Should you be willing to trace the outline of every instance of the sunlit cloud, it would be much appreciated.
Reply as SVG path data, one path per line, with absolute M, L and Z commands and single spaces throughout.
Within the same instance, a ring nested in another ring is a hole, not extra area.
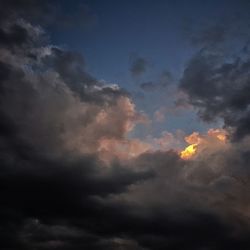
M 226 130 L 217 128 L 217 129 L 212 128 L 207 131 L 207 134 L 201 134 L 197 132 L 194 132 L 188 136 L 185 137 L 185 141 L 189 144 L 185 149 L 180 152 L 180 157 L 185 160 L 191 159 L 195 157 L 198 153 L 201 154 L 205 151 L 209 151 L 218 149 L 226 143 L 228 134 Z

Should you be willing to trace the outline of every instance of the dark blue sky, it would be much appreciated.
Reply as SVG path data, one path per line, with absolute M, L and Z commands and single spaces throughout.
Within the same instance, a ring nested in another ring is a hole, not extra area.
M 51 31 L 51 42 L 81 52 L 85 58 L 87 70 L 98 79 L 117 84 L 131 93 L 138 110 L 143 110 L 153 121 L 155 112 L 174 105 L 173 91 L 168 88 L 161 88 L 155 91 L 143 91 L 139 85 L 146 82 L 158 82 L 163 72 L 168 71 L 172 74 L 171 82 L 173 86 L 178 84 L 187 63 L 196 51 L 202 48 L 202 44 L 196 44 L 192 41 L 194 34 L 201 32 L 207 27 L 220 24 L 237 17 L 238 13 L 246 12 L 239 3 L 232 1 L 156 1 L 149 0 L 141 1 L 115 1 L 111 0 L 105 1 L 92 0 L 90 1 L 74 1 L 74 8 L 70 1 L 63 1 L 64 12 L 71 16 L 75 15 L 75 6 L 82 3 L 87 9 L 87 17 L 82 21 L 86 24 L 74 25 L 67 29 L 56 28 Z M 193 111 L 187 110 L 178 115 L 166 114 L 166 120 L 159 122 L 152 122 L 151 133 L 158 134 L 165 130 L 170 131 L 182 129 L 188 132 L 195 130 L 206 130 L 208 126 L 202 125 Z M 145 72 L 136 77 L 131 76 L 131 59 L 138 57 L 145 59 L 147 63 Z M 150 131 L 140 129 L 140 133 L 146 134 Z

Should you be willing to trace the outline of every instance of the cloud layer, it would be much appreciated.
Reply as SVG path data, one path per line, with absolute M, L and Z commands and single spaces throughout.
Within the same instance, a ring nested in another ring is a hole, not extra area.
M 182 145 L 171 133 L 165 133 L 162 137 L 152 140 L 162 147 L 156 151 L 150 143 L 134 138 L 130 138 L 128 134 L 137 124 L 147 122 L 146 116 L 137 111 L 135 105 L 127 92 L 115 85 L 105 84 L 86 72 L 84 59 L 81 55 L 50 44 L 43 28 L 32 23 L 34 11 L 41 12 L 54 7 L 40 1 L 38 5 L 31 1 L 22 1 L 21 8 L 19 1 L 3 1 L 6 14 L 1 15 L 0 24 L 0 187 L 1 202 L 0 207 L 0 246 L 4 249 L 35 249 L 39 250 L 52 249 L 154 250 L 167 249 L 198 250 L 205 249 L 212 250 L 249 249 L 250 245 L 249 235 L 250 231 L 250 201 L 248 196 L 250 172 L 248 167 L 250 162 L 249 113 L 249 57 L 226 62 L 200 51 L 188 64 L 183 75 L 180 88 L 187 93 L 189 103 L 197 108 L 202 119 L 208 121 L 218 118 L 223 119 L 225 126 L 225 134 L 230 134 L 228 138 L 220 139 L 221 130 L 212 129 L 203 134 L 195 133 L 185 138 L 188 144 L 198 144 L 197 154 L 189 160 L 183 160 L 176 148 L 169 150 L 169 145 Z M 146 70 L 146 63 L 143 58 L 132 63 L 131 73 L 138 76 Z

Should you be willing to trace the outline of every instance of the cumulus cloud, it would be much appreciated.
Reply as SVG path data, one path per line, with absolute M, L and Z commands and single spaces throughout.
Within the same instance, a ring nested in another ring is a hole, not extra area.
M 179 249 L 200 249 L 204 248 L 213 249 L 214 245 L 218 249 L 232 249 L 236 246 L 246 249 L 249 244 L 247 235 L 249 234 L 249 222 L 247 218 L 249 213 L 248 205 L 250 200 L 243 193 L 248 187 L 248 182 L 249 174 L 246 168 L 248 153 L 241 151 L 242 147 L 248 147 L 246 142 L 237 145 L 222 141 L 218 139 L 219 131 L 215 129 L 207 131 L 209 133 L 202 135 L 194 134 L 186 139 L 191 143 L 195 143 L 200 140 L 200 146 L 195 159 L 187 160 L 181 160 L 177 153 L 173 151 L 168 151 L 148 152 L 139 156 L 131 163 L 133 168 L 146 169 L 154 169 L 155 178 L 146 180 L 130 186 L 128 191 L 122 194 L 116 194 L 111 196 L 110 201 L 121 202 L 127 201 L 128 204 L 133 204 L 132 209 L 138 218 L 142 217 L 145 224 L 144 228 L 135 236 L 142 245 L 154 249 L 162 249 L 159 247 L 169 247 Z M 180 241 L 185 242 L 185 246 L 181 245 Z
M 202 117 L 207 120 L 212 119 L 210 115 L 224 119 L 225 125 L 234 128 L 237 136 L 244 131 L 242 139 L 234 142 L 219 137 L 222 130 L 212 129 L 205 134 L 193 134 L 185 138 L 187 142 L 198 144 L 197 155 L 187 160 L 181 159 L 179 150 L 170 148 L 181 147 L 184 134 L 179 131 L 176 135 L 166 132 L 151 141 L 129 138 L 129 133 L 137 123 L 148 121 L 145 115 L 138 112 L 128 93 L 118 87 L 98 80 L 86 71 L 84 59 L 81 55 L 49 44 L 44 30 L 39 26 L 30 23 L 33 18 L 28 16 L 37 10 L 33 1 L 5 1 L 4 5 L 7 15 L 2 15 L 0 21 L 0 156 L 1 163 L 0 180 L 1 205 L 0 210 L 0 246 L 4 249 L 88 249 L 125 250 L 166 249 L 198 250 L 203 249 L 249 249 L 249 202 L 248 194 L 250 173 L 248 168 L 250 156 L 249 149 L 250 141 L 246 130 L 240 130 L 240 125 L 248 116 L 248 60 L 219 65 L 206 60 L 192 61 L 185 71 L 181 86 L 188 94 L 191 104 L 199 108 Z M 197 82 L 209 82 L 210 88 L 198 89 Z M 47 8 L 47 1 L 43 7 L 38 7 L 37 12 Z M 23 18 L 27 10 L 27 20 Z M 235 84 L 230 86 L 229 80 Z M 207 105 L 212 101 L 212 106 Z
M 99 210 L 95 196 L 104 196 L 116 192 L 122 192 L 131 184 L 151 176 L 150 172 L 140 171 L 136 172 L 125 168 L 118 162 L 109 165 L 106 169 L 97 156 L 101 141 L 104 137 L 111 140 L 122 140 L 129 131 L 134 127 L 136 123 L 144 120 L 144 116 L 136 112 L 134 104 L 125 91 L 112 85 L 104 84 L 88 74 L 85 70 L 84 61 L 81 55 L 47 44 L 47 38 L 43 29 L 23 19 L 23 13 L 17 5 L 16 12 L 8 19 L 1 20 L 0 25 L 1 40 L 0 49 L 0 70 L 1 84 L 0 89 L 1 101 L 0 116 L 1 124 L 0 128 L 1 160 L 1 194 L 2 200 L 0 214 L 2 223 L 1 228 L 1 247 L 6 248 L 47 249 L 51 248 L 72 249 L 82 246 L 92 249 L 115 247 L 119 245 L 134 245 L 133 241 L 113 241 L 111 236 L 106 238 L 99 237 L 95 227 L 92 232 L 86 232 L 88 220 L 95 217 Z M 4 6 L 13 11 L 12 1 Z M 77 226 L 76 220 L 83 224 Z M 97 209 L 91 216 L 90 211 Z M 21 7 L 25 9 L 25 1 Z
M 192 105 L 196 108 L 201 119 L 207 122 L 212 122 L 216 120 L 221 120 L 226 128 L 231 130 L 232 140 L 239 140 L 249 134 L 249 80 L 249 71 L 250 59 L 248 50 L 249 40 L 249 34 L 248 30 L 249 22 L 249 17 L 247 11 L 249 5 L 246 1 L 242 1 L 234 5 L 235 9 L 230 9 L 229 13 L 209 22 L 195 26 L 198 30 L 189 32 L 193 38 L 191 40 L 195 41 L 196 51 L 185 67 L 180 83 L 180 90 L 187 94 L 188 98 L 186 103 Z
M 217 56 L 205 51 L 201 51 L 192 58 L 184 72 L 180 87 L 183 90 L 189 95 L 189 103 L 196 107 L 201 118 L 206 121 L 213 121 L 217 119 L 222 119 L 226 127 L 234 130 L 234 138 L 239 139 L 249 134 L 249 97 L 248 95 L 250 86 L 249 83 L 249 55 L 239 58 L 225 61 L 225 57 L 223 60 Z
M 71 151 L 85 153 L 93 153 L 97 151 L 99 140 L 103 137 L 113 139 L 122 139 L 134 126 L 138 122 L 144 120 L 143 116 L 136 112 L 134 105 L 124 90 L 97 81 L 84 70 L 84 61 L 81 55 L 67 51 L 57 47 L 41 44 L 43 32 L 41 28 L 33 26 L 24 21 L 19 21 L 1 29 L 9 39 L 2 45 L 0 62 L 2 71 L 1 88 L 1 114 L 7 119 L 11 121 L 18 130 L 14 136 L 30 144 L 39 151 L 46 152 L 52 155 Z M 22 42 L 13 38 L 12 26 L 18 27 L 23 34 Z M 17 44 L 11 44 L 10 39 Z

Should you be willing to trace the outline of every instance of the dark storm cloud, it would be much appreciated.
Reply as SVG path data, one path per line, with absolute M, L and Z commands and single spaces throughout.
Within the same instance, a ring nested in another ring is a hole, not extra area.
M 6 15 L 2 16 L 0 24 L 0 134 L 0 222 L 0 248 L 5 249 L 35 249 L 39 250 L 52 249 L 76 250 L 80 249 L 97 250 L 115 250 L 119 249 L 132 250 L 189 249 L 196 250 L 207 249 L 212 250 L 249 249 L 249 199 L 247 195 L 249 174 L 249 141 L 245 141 L 231 148 L 211 154 L 205 154 L 197 161 L 188 162 L 181 160 L 176 152 L 151 152 L 123 162 L 115 158 L 107 167 L 98 156 L 98 142 L 103 138 L 123 140 L 131 122 L 135 119 L 131 103 L 127 93 L 115 86 L 102 84 L 85 70 L 85 63 L 81 55 L 47 44 L 43 29 L 17 17 L 28 15 L 47 8 L 42 2 L 24 1 L 5 1 L 3 5 L 7 13 L 13 12 L 9 20 Z M 240 73 L 241 85 L 235 85 L 240 95 L 227 97 L 223 95 L 216 81 L 211 86 L 225 99 L 237 110 L 242 110 L 239 120 L 243 119 L 249 103 L 247 95 L 243 98 L 241 88 L 247 93 L 248 63 L 240 61 L 213 69 L 213 60 L 201 60 L 191 63 L 191 69 L 184 73 L 193 80 L 198 71 L 199 80 L 213 82 L 208 76 L 216 71 L 215 77 L 236 82 Z M 183 81 L 183 88 L 193 93 L 200 98 L 211 99 L 213 94 L 208 87 L 205 91 Z M 199 67 L 193 75 L 192 63 Z
M 102 242 L 102 238 L 85 232 L 89 226 L 90 220 L 95 220 L 96 214 L 100 214 L 102 210 L 102 205 L 95 201 L 95 197 L 102 197 L 119 192 L 124 192 L 129 185 L 152 177 L 152 171 L 136 172 L 122 167 L 118 162 L 107 168 L 103 167 L 94 154 L 97 146 L 98 139 L 93 137 L 122 138 L 126 130 L 126 108 L 128 97 L 124 91 L 99 82 L 84 71 L 84 62 L 81 55 L 60 49 L 46 44 L 46 39 L 43 35 L 44 31 L 40 27 L 32 25 L 23 19 L 19 19 L 25 11 L 25 4 L 28 4 L 26 11 L 28 16 L 30 10 L 34 11 L 32 3 L 11 1 L 3 4 L 7 12 L 13 12 L 9 19 L 1 19 L 0 26 L 1 41 L 0 46 L 0 93 L 1 97 L 0 108 L 0 146 L 1 170 L 0 174 L 1 184 L 0 190 L 2 199 L 0 211 L 1 221 L 1 247 L 7 249 L 48 249 L 52 248 L 77 249 L 81 246 L 91 249 L 104 249 L 104 245 L 111 246 L 112 242 Z M 106 117 L 111 119 L 107 125 L 100 125 L 96 117 L 99 112 L 106 112 Z M 117 129 L 110 129 L 110 123 Z M 113 112 L 120 113 L 115 118 Z M 72 225 L 78 228 L 71 230 Z M 83 153 L 75 154 L 75 150 Z
M 4 35 L 6 41 L 0 44 L 1 54 L 1 71 L 0 69 L 1 84 L 0 88 L 1 94 L 1 113 L 5 118 L 1 120 L 10 120 L 17 129 L 17 136 L 30 143 L 38 150 L 44 150 L 52 155 L 60 153 L 62 147 L 82 149 L 83 151 L 90 150 L 91 154 L 95 148 L 96 150 L 98 140 L 103 136 L 109 137 L 122 138 L 126 132 L 126 123 L 133 119 L 133 115 L 126 110 L 129 103 L 128 94 L 124 91 L 110 85 L 104 85 L 86 72 L 83 57 L 79 54 L 71 52 L 52 46 L 46 45 L 46 37 L 42 36 L 44 32 L 40 27 L 34 26 L 23 20 L 9 20 L 8 25 L 1 23 L 0 29 Z M 96 117 L 102 111 L 107 117 L 107 122 L 101 126 Z M 13 31 L 12 27 L 19 27 L 20 32 L 23 32 L 22 39 L 16 40 Z M 116 124 L 116 129 L 110 129 L 109 121 Z M 120 114 L 114 117 L 112 113 L 118 111 Z M 89 142 L 83 144 L 79 141 Z M 89 128 L 88 132 L 84 126 Z M 127 119 L 123 120 L 126 115 Z
M 226 127 L 235 129 L 234 138 L 239 139 L 249 134 L 250 130 L 249 116 L 250 92 L 250 77 L 249 73 L 250 67 L 249 54 L 235 59 L 231 59 L 221 58 L 206 51 L 201 51 L 192 58 L 184 72 L 180 87 L 188 94 L 190 103 L 198 108 L 200 117 L 206 121 L 213 121 L 219 118 L 223 119 Z
M 131 71 L 132 76 L 137 77 L 135 76 L 140 76 L 145 73 L 149 65 L 149 64 L 148 60 L 142 57 L 132 57 L 131 60 L 130 73 Z
M 143 154 L 130 164 L 135 168 L 153 168 L 155 173 L 155 177 L 136 184 L 125 193 L 116 195 L 112 202 L 122 202 L 127 201 L 129 205 L 128 209 L 129 213 L 121 214 L 121 219 L 112 223 L 110 228 L 115 227 L 117 232 L 121 231 L 125 235 L 134 239 L 142 246 L 148 249 L 193 249 L 197 250 L 202 249 L 233 249 L 238 247 L 244 249 L 249 248 L 249 220 L 245 221 L 243 213 L 247 213 L 246 204 L 249 204 L 249 199 L 245 196 L 239 195 L 245 189 L 244 185 L 230 177 L 233 168 L 237 177 L 243 171 L 238 169 L 239 165 L 243 167 L 248 166 L 246 162 L 236 163 L 235 160 L 240 159 L 242 155 L 234 156 L 234 149 L 225 152 L 221 151 L 217 155 L 211 154 L 204 155 L 196 162 L 190 162 L 186 163 L 180 160 L 175 152 L 158 152 Z M 244 209 L 242 214 L 239 209 Z M 104 227 L 105 232 L 109 231 Z M 228 160 L 224 161 L 227 156 Z
M 112 207 L 105 212 L 105 208 L 102 204 L 95 200 L 95 196 L 104 196 L 114 193 L 124 191 L 127 185 L 150 177 L 149 173 L 134 173 L 116 166 L 102 173 L 95 158 L 83 158 L 76 161 L 68 161 L 68 159 L 63 159 L 52 161 L 37 156 L 34 152 L 30 151 L 26 158 L 13 152 L 6 155 L 1 154 L 1 203 L 0 215 L 2 224 L 0 229 L 3 233 L 1 236 L 1 247 L 8 248 L 12 246 L 15 248 L 33 249 L 34 246 L 38 249 L 50 249 L 54 241 L 56 249 L 76 249 L 81 246 L 86 246 L 102 239 L 102 237 L 97 237 L 98 231 L 98 219 L 107 220 L 112 218 L 112 209 L 116 211 L 116 207 Z M 45 224 L 42 228 L 37 222 L 32 226 L 27 227 L 27 221 L 39 221 L 41 220 Z M 94 235 L 88 241 L 84 238 L 85 234 Z M 66 228 L 61 234 L 57 232 L 61 227 Z M 108 226 L 109 221 L 103 221 L 104 226 Z M 57 247 L 56 242 L 62 242 Z M 72 233 L 71 227 L 76 228 Z M 51 230 L 51 228 L 55 228 L 56 232 Z M 48 228 L 44 232 L 43 227 Z M 105 219 L 106 215 L 110 218 Z
M 102 103 L 107 102 L 112 102 L 120 96 L 127 96 L 130 94 L 122 89 L 116 89 L 109 86 L 103 85 L 99 82 L 85 70 L 85 65 L 84 58 L 80 54 L 75 52 L 67 51 L 54 47 L 51 52 L 52 54 L 44 58 L 44 63 L 55 69 L 60 75 L 63 79 L 67 86 L 84 100 L 90 102 Z M 99 85 L 100 89 L 94 89 Z
M 204 121 L 209 122 L 214 121 L 219 119 L 223 121 L 226 128 L 230 129 L 232 133 L 232 139 L 237 140 L 242 138 L 250 133 L 249 112 L 249 103 L 250 77 L 249 73 L 250 61 L 250 55 L 248 49 L 250 35 L 249 30 L 250 21 L 248 12 L 249 4 L 247 1 L 240 1 L 233 4 L 234 8 L 228 10 L 227 14 L 208 21 L 204 21 L 193 26 L 193 30 L 189 30 L 189 38 L 198 50 L 187 64 L 180 82 L 180 88 L 188 95 L 189 103 L 196 107 L 199 115 Z

